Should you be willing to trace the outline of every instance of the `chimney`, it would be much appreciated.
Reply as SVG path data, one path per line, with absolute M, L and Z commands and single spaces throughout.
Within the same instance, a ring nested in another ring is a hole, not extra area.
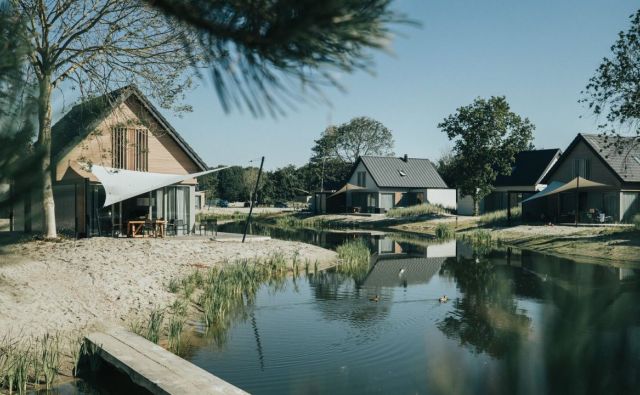
M 405 153 L 402 159 L 405 163 L 408 162 L 408 155 L 406 154 Z

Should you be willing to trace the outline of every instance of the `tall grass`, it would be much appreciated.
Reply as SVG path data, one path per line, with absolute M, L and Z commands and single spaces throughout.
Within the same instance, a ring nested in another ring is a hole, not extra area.
M 435 233 L 436 238 L 444 240 L 449 239 L 455 237 L 455 231 L 453 227 L 451 225 L 443 223 L 440 223 L 436 226 L 434 234 Z
M 369 270 L 370 262 L 370 251 L 365 242 L 361 239 L 347 241 L 338 247 L 336 250 L 339 259 L 337 267 L 337 271 L 353 277 L 358 283 L 365 278 Z
M 450 211 L 441 205 L 426 203 L 405 207 L 396 207 L 389 210 L 386 212 L 387 217 L 395 218 L 404 217 L 416 216 L 433 215 L 441 215 L 446 213 Z
M 60 372 L 62 354 L 70 353 L 73 357 L 77 353 L 73 350 L 63 350 L 60 346 L 60 337 L 56 334 L 46 334 L 41 337 L 16 340 L 6 336 L 0 340 L 0 390 L 5 390 L 10 394 L 15 391 L 19 394 L 24 394 L 30 389 L 37 390 L 44 386 L 47 390 L 51 389 Z
M 478 217 L 478 225 L 488 227 L 499 226 L 508 226 L 509 222 L 506 209 L 487 213 L 486 213 Z M 516 224 L 521 222 L 521 207 L 515 207 L 511 209 L 511 224 Z

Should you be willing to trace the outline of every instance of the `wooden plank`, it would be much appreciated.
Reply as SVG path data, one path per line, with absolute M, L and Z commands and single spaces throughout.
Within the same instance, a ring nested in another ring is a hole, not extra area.
M 139 336 L 121 328 L 116 328 L 105 332 L 96 332 L 87 336 L 86 340 L 101 349 L 99 355 L 107 363 L 122 371 L 130 377 L 133 382 L 155 394 L 246 394 L 248 393 L 232 385 L 155 344 Z

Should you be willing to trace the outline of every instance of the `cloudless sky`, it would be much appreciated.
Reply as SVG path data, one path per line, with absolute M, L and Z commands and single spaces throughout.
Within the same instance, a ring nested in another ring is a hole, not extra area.
M 375 53 L 375 76 L 363 72 L 339 76 L 348 93 L 332 89 L 325 92 L 332 105 L 305 104 L 277 119 L 267 117 L 255 118 L 247 112 L 224 113 L 210 84 L 204 82 L 187 97 L 194 111 L 178 117 L 164 110 L 166 117 L 209 165 L 230 164 L 246 166 L 249 160 L 265 154 L 266 168 L 271 169 L 289 164 L 302 165 L 309 159 L 313 142 L 330 123 L 343 123 L 356 116 L 367 116 L 377 119 L 391 129 L 395 138 L 395 154 L 436 159 L 452 145 L 436 125 L 459 107 L 471 103 L 477 96 L 505 95 L 514 112 L 531 120 L 536 126 L 534 144 L 539 148 L 565 148 L 577 133 L 595 131 L 595 120 L 578 101 L 582 90 L 615 40 L 618 32 L 629 27 L 629 15 L 639 8 L 637 2 L 629 0 L 548 0 L 525 1 L 505 0 L 396 0 L 394 7 L 421 23 L 421 27 L 394 27 L 403 35 L 394 40 L 392 47 L 394 54 Z

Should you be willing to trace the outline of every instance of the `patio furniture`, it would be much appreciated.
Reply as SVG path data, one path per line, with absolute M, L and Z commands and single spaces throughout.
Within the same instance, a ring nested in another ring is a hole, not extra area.
M 178 230 L 182 228 L 182 234 L 184 234 L 187 228 L 184 222 L 184 220 L 180 219 L 174 219 L 170 220 L 167 226 L 167 231 L 169 234 L 172 230 L 174 236 L 178 236 Z
M 128 224 L 127 229 L 128 229 L 127 234 L 128 237 L 134 237 L 132 238 L 140 237 L 144 237 L 144 226 L 146 221 L 144 220 L 131 220 L 126 224 Z
M 161 218 L 157 220 L 156 219 L 153 223 L 154 227 L 154 233 L 155 237 L 159 237 L 163 238 L 165 235 L 165 230 L 167 223 L 167 221 Z
M 153 234 L 155 237 L 156 231 L 154 222 L 149 219 L 145 219 L 144 222 L 143 228 L 143 232 L 145 236 L 148 236 Z
M 207 219 L 203 222 L 200 222 L 199 229 L 199 233 L 202 234 L 203 227 L 206 235 L 207 231 L 211 231 L 212 234 L 216 234 L 214 235 L 217 236 L 217 219 Z

